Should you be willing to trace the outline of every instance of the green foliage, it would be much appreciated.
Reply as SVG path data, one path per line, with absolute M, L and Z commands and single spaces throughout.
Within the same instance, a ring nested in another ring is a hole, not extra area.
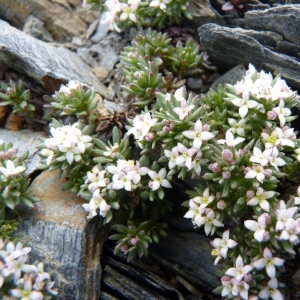
M 135 105 L 141 107 L 150 104 L 155 98 L 156 92 L 171 92 L 180 87 L 185 83 L 184 76 L 188 71 L 199 66 L 203 59 L 202 52 L 200 55 L 199 47 L 193 39 L 189 39 L 184 46 L 180 41 L 175 47 L 171 45 L 169 36 L 149 29 L 146 33 L 137 35 L 131 46 L 126 47 L 121 54 L 121 66 L 128 84 L 122 87 L 129 93 L 136 96 L 139 101 Z
M 31 99 L 31 94 L 29 89 L 25 90 L 24 83 L 20 80 L 16 83 L 12 80 L 10 80 L 8 84 L 2 82 L 0 88 L 0 106 L 4 106 L 11 105 L 13 108 L 13 112 L 16 113 L 24 113 L 32 111 L 36 110 L 35 109 L 35 107 L 31 104 L 29 103 Z

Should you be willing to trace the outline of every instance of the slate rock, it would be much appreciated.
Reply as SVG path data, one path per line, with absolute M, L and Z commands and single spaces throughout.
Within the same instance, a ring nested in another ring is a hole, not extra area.
M 77 80 L 93 88 L 102 95 L 106 96 L 107 90 L 105 86 L 99 81 L 93 73 L 90 67 L 85 64 L 76 53 L 70 51 L 62 47 L 57 48 L 30 36 L 9 25 L 7 22 L 0 20 L 1 35 L 0 36 L 0 65 L 2 61 L 11 68 L 29 77 L 39 86 L 41 90 L 47 93 L 52 93 L 60 88 L 61 83 L 66 83 L 71 80 Z
M 300 68 L 300 62 L 292 57 L 282 54 L 274 52 L 260 44 L 257 40 L 243 32 L 243 29 L 236 29 L 224 27 L 214 24 L 206 24 L 199 27 L 200 42 L 205 51 L 207 52 L 211 62 L 219 67 L 220 69 L 227 70 L 239 64 L 241 64 L 248 67 L 249 63 L 253 64 L 258 70 L 263 70 L 271 72 L 275 75 L 280 74 L 282 78 L 286 80 L 288 85 L 296 89 L 300 89 L 300 75 L 298 71 Z
M 42 132 L 33 132 L 29 130 L 11 131 L 6 129 L 0 128 L 0 139 L 7 143 L 11 142 L 15 148 L 18 148 L 18 155 L 22 155 L 25 151 L 29 151 L 29 157 L 27 161 L 27 169 L 24 174 L 31 174 L 38 169 L 39 164 L 40 166 L 40 156 L 38 155 L 38 151 L 37 146 L 41 144 L 40 139 L 46 135 Z
M 23 32 L 32 36 L 40 40 L 47 42 L 52 42 L 53 40 L 52 36 L 51 35 L 47 29 L 44 26 L 43 22 L 41 21 L 37 18 L 31 15 L 30 15 L 26 21 L 23 28 Z
M 283 41 L 281 41 L 277 43 L 276 47 L 276 51 L 282 53 L 292 56 L 293 56 L 299 59 L 300 57 L 300 45 L 297 45 L 291 42 Z
M 30 262 L 39 261 L 43 261 L 48 272 L 53 272 L 53 278 L 59 291 L 59 300 L 72 300 L 77 299 L 84 300 L 99 299 L 101 273 L 100 256 L 102 251 L 102 247 L 107 235 L 106 230 L 102 225 L 102 221 L 99 216 L 88 222 L 86 218 L 86 213 L 81 205 L 87 202 L 70 191 L 62 191 L 62 185 L 67 180 L 63 178 L 59 178 L 59 173 L 56 171 L 45 171 L 35 179 L 31 186 L 34 195 L 41 200 L 34 211 L 26 209 L 20 212 L 21 221 L 16 234 L 25 243 L 32 248 L 30 256 Z
M 259 10 L 250 11 L 245 13 L 245 28 L 258 30 L 273 31 L 278 33 L 286 40 L 294 43 L 300 45 L 300 34 L 299 36 L 300 28 L 300 4 L 295 4 L 293 5 L 284 5 L 264 10 L 258 11 Z
M 105 23 L 103 22 L 106 18 L 106 13 L 102 13 L 102 14 L 99 19 L 98 25 L 95 33 L 92 35 L 91 40 L 95 44 L 100 42 L 107 34 L 110 29 L 110 25 L 109 23 Z
M 218 85 L 232 84 L 232 85 L 236 84 L 236 82 L 241 80 L 244 75 L 245 75 L 246 71 L 245 67 L 242 65 L 237 65 L 237 66 L 233 68 L 215 80 L 211 86 L 212 89 L 217 89 Z
M 88 25 L 73 10 L 67 0 L 62 0 L 60 4 L 56 1 L 40 0 L 1 0 L 0 11 L 0 19 L 6 20 L 10 22 L 10 24 L 19 29 L 22 29 L 28 17 L 31 15 L 37 18 L 43 22 L 45 27 L 51 34 L 55 40 L 61 42 L 69 40 L 72 36 L 78 36 L 82 34 L 86 31 Z

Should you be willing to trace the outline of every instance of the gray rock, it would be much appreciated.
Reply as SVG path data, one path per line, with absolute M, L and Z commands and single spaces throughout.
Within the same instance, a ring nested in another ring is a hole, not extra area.
M 1 0 L 0 11 L 0 18 L 4 20 L 8 20 L 12 25 L 20 29 L 22 29 L 27 19 L 31 14 L 43 22 L 46 29 L 50 32 L 54 39 L 61 42 L 68 40 L 73 36 L 78 36 L 84 33 L 87 28 L 87 24 L 74 12 L 72 8 L 66 0 L 59 1 L 37 0 L 13 0 L 15 1 L 7 0 Z
M 15 148 L 18 148 L 18 155 L 22 155 L 25 151 L 29 151 L 29 157 L 27 163 L 27 169 L 24 174 L 30 174 L 37 170 L 40 163 L 40 156 L 38 155 L 38 151 L 37 146 L 41 144 L 40 139 L 46 135 L 42 132 L 33 132 L 29 130 L 13 131 L 8 130 L 0 128 L 0 139 L 4 140 L 5 144 L 11 142 Z
M 277 43 L 276 47 L 276 51 L 282 53 L 293 56 L 297 58 L 300 58 L 300 46 L 290 42 L 285 41 L 281 41 Z
M 109 23 L 103 23 L 106 17 L 105 18 L 105 13 L 102 13 L 99 20 L 97 29 L 95 33 L 91 38 L 91 41 L 95 43 L 95 44 L 100 42 L 107 34 L 110 28 L 110 27 Z
M 229 69 L 239 64 L 247 66 L 251 63 L 258 69 L 262 69 L 274 73 L 274 75 L 280 74 L 292 88 L 300 89 L 300 75 L 298 71 L 300 68 L 300 62 L 286 55 L 274 52 L 260 44 L 257 40 L 242 32 L 242 29 L 237 30 L 220 26 L 215 24 L 205 24 L 199 28 L 200 40 L 202 46 L 209 56 L 210 60 L 213 64 L 218 65 L 222 69 Z
M 33 17 L 35 16 L 30 15 L 26 21 L 23 28 L 23 32 L 32 36 L 40 40 L 47 42 L 52 42 L 53 40 L 52 36 L 49 32 L 44 26 L 43 22 L 37 18 Z
M 273 31 L 279 33 L 286 40 L 300 45 L 300 34 L 299 36 L 300 28 L 300 5 L 296 4 L 297 5 L 284 5 L 260 11 L 250 11 L 245 13 L 245 28 L 258 30 Z
M 203 84 L 203 82 L 201 78 L 188 78 L 186 82 L 187 85 L 190 89 L 197 90 L 201 88 Z
M 88 222 L 86 218 L 86 213 L 81 205 L 86 202 L 69 191 L 62 191 L 62 184 L 66 182 L 66 179 L 60 178 L 58 172 L 50 171 L 45 171 L 35 179 L 31 186 L 34 195 L 41 200 L 34 211 L 26 209 L 20 212 L 21 221 L 16 234 L 21 238 L 23 242 L 32 247 L 30 258 L 31 263 L 36 260 L 43 261 L 48 272 L 53 272 L 54 279 L 58 288 L 60 300 L 72 300 L 77 299 L 84 300 L 99 299 L 100 291 L 101 268 L 100 259 L 103 244 L 106 239 L 106 230 L 102 226 L 102 221 L 100 217 Z
M 254 4 L 250 3 L 246 3 L 245 5 L 245 9 L 246 11 L 255 10 L 264 10 L 270 8 L 270 4 L 264 3 L 260 3 Z
M 242 79 L 243 76 L 245 75 L 246 71 L 245 67 L 242 65 L 237 65 L 237 66 L 233 68 L 221 76 L 216 80 L 215 80 L 211 86 L 211 88 L 216 89 L 217 89 L 218 85 L 233 84 Z
M 40 88 L 43 91 L 47 93 L 57 91 L 62 83 L 66 83 L 70 80 L 78 80 L 87 85 L 93 88 L 102 95 L 106 97 L 107 89 L 103 84 L 97 80 L 90 67 L 85 64 L 76 53 L 70 51 L 62 47 L 57 48 L 36 39 L 12 27 L 4 21 L 0 20 L 1 35 L 0 36 L 0 63 L 5 62 L 9 67 L 29 76 Z

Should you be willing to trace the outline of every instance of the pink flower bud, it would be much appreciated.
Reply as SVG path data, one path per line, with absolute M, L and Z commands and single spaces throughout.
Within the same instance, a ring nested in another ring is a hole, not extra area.
M 270 169 L 265 169 L 264 172 L 265 177 L 270 177 L 272 174 L 272 170 Z
M 270 235 L 268 231 L 265 231 L 263 235 L 263 241 L 268 241 L 270 239 Z
M 128 245 L 123 245 L 121 248 L 121 252 L 124 252 L 128 250 Z
M 210 131 L 210 125 L 206 124 L 203 124 L 202 129 L 202 131 Z
M 162 125 L 165 126 L 169 126 L 170 124 L 171 123 L 167 120 L 165 118 L 162 122 Z
M 154 134 L 152 133 L 148 133 L 147 135 L 146 133 L 145 140 L 151 142 L 154 138 Z
M 163 128 L 163 132 L 168 133 L 170 131 L 170 127 L 164 126 Z
M 221 210 L 224 210 L 225 209 L 227 205 L 225 201 L 222 199 L 221 200 L 217 202 L 217 208 Z
M 248 273 L 244 275 L 244 280 L 247 284 L 248 283 L 252 281 L 252 274 L 250 273 Z
M 244 174 L 246 174 L 253 169 L 250 167 L 245 167 L 244 170 Z
M 135 246 L 138 241 L 139 239 L 137 236 L 136 238 L 132 238 L 129 243 L 134 246 L 134 244 Z
M 209 165 L 209 169 L 214 173 L 219 173 L 221 170 L 219 163 L 215 162 L 217 163 L 214 163 Z
M 231 177 L 231 173 L 228 171 L 223 171 L 222 174 L 222 178 L 225 179 L 229 179 Z
M 277 116 L 276 112 L 272 111 L 268 111 L 267 114 L 268 121 L 269 120 L 275 120 Z
M 221 279 L 221 282 L 223 286 L 228 286 L 229 285 L 231 281 L 230 277 L 229 277 L 225 275 L 225 277 L 224 275 Z
M 229 162 L 233 160 L 233 153 L 228 149 L 226 149 L 222 151 L 222 159 Z
M 256 193 L 252 190 L 248 190 L 246 193 L 246 197 L 249 198 L 253 198 L 255 194 Z
M 174 130 L 175 126 L 175 125 L 171 123 L 169 126 L 170 130 Z

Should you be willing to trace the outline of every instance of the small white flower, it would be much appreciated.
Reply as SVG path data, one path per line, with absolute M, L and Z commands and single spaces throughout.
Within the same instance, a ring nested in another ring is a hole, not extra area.
M 165 11 L 166 9 L 166 5 L 172 2 L 174 0 L 152 0 L 149 5 L 151 7 L 158 7 L 162 10 Z
M 10 175 L 11 176 L 17 175 L 23 172 L 26 168 L 22 166 L 19 166 L 15 167 L 15 165 L 13 161 L 9 160 L 7 160 L 5 164 L 6 165 L 6 169 L 5 167 L 0 167 L 0 171 L 7 179 Z
M 188 138 L 193 140 L 193 147 L 199 150 L 202 144 L 202 141 L 206 141 L 211 139 L 215 136 L 211 133 L 207 131 L 203 131 L 202 128 L 202 124 L 201 120 L 197 120 L 196 124 L 195 122 L 194 130 L 190 130 L 184 131 L 181 133 Z
M 249 170 L 245 176 L 245 178 L 250 179 L 255 178 L 260 182 L 262 183 L 264 181 L 265 177 L 265 172 L 264 168 L 260 165 L 253 165 L 251 170 Z
M 254 147 L 253 150 L 253 154 L 250 158 L 250 161 L 254 163 L 261 164 L 259 165 L 264 166 L 268 165 L 269 161 L 269 155 L 270 157 L 269 151 L 268 153 L 266 149 L 263 153 L 258 147 Z
M 257 222 L 252 220 L 248 220 L 244 221 L 244 226 L 248 229 L 255 232 L 254 234 L 254 238 L 259 242 L 261 242 L 264 240 L 267 233 L 266 229 L 267 225 L 270 221 L 270 217 L 266 212 L 259 217 Z
M 227 256 L 227 254 L 228 248 L 232 248 L 236 247 L 238 243 L 231 239 L 229 239 L 229 230 L 227 230 L 223 233 L 222 238 L 223 239 L 217 238 L 215 238 L 211 243 L 215 248 L 219 250 L 219 255 L 225 259 Z M 217 263 L 215 260 L 215 264 Z
M 204 230 L 207 236 L 208 235 L 211 233 L 211 235 L 213 235 L 216 229 L 216 227 L 222 227 L 225 225 L 222 223 L 217 219 L 215 217 L 214 211 L 211 209 L 206 209 L 206 216 L 196 216 L 194 221 L 196 225 L 200 227 L 203 225 L 204 225 Z
M 259 298 L 264 299 L 269 299 L 270 296 L 273 300 L 284 300 L 284 298 L 281 293 L 277 288 L 278 288 L 278 282 L 277 278 L 271 278 L 268 282 L 268 283 L 267 287 L 263 288 L 258 294 Z
M 163 168 L 157 173 L 154 171 L 150 170 L 148 173 L 149 177 L 152 179 L 151 184 L 151 189 L 154 191 L 160 188 L 160 186 L 162 186 L 166 188 L 170 188 L 172 187 L 169 181 L 166 179 L 165 178 L 167 174 L 166 170 L 167 169 Z
M 191 201 L 193 201 L 199 204 L 200 206 L 200 208 L 204 208 L 212 202 L 215 198 L 215 196 L 211 195 L 210 195 L 209 191 L 209 187 L 207 187 L 204 191 L 202 196 L 197 196 L 191 199 Z
M 271 250 L 266 247 L 263 252 L 263 258 L 261 258 L 253 262 L 252 264 L 255 268 L 259 270 L 264 268 L 265 266 L 267 274 L 271 278 L 275 278 L 276 276 L 276 270 L 275 266 L 283 266 L 284 262 L 284 259 L 273 257 L 272 254 Z
M 226 143 L 229 147 L 233 147 L 237 145 L 245 140 L 245 138 L 243 138 L 239 137 L 235 139 L 231 129 L 230 129 L 226 131 L 226 134 L 225 139 L 218 140 L 219 145 L 220 144 L 224 144 Z
M 269 212 L 270 208 L 270 204 L 269 203 L 266 199 L 272 198 L 275 194 L 275 192 L 273 191 L 265 191 L 260 187 L 258 187 L 257 191 L 255 196 L 248 201 L 247 200 L 247 205 L 255 206 L 255 205 L 259 204 L 260 207 L 264 210 L 268 212 Z
M 244 275 L 249 273 L 249 272 L 253 270 L 253 267 L 249 265 L 244 266 L 244 263 L 242 258 L 241 255 L 239 255 L 236 260 L 236 267 L 231 268 L 226 271 L 225 274 L 234 277 L 237 281 L 241 281 L 243 279 Z
M 10 294 L 14 297 L 20 298 L 23 300 L 43 300 L 44 298 L 43 294 L 41 292 L 32 290 L 32 283 L 30 278 L 25 280 L 24 281 L 23 289 L 17 288 L 19 289 L 12 289 L 10 290 Z
M 242 119 L 237 122 L 236 120 L 232 118 L 228 118 L 228 122 L 231 127 L 231 131 L 234 133 L 238 134 L 240 136 L 245 136 L 245 132 L 244 127 L 246 123 L 246 119 Z
M 247 115 L 249 107 L 250 108 L 255 108 L 258 104 L 259 103 L 253 100 L 249 100 L 249 93 L 246 89 L 242 94 L 242 99 L 240 98 L 236 98 L 230 101 L 234 104 L 234 105 L 239 107 L 239 113 L 241 117 L 242 118 L 243 118 Z
M 184 146 L 183 144 L 179 143 L 178 142 L 177 148 L 181 155 L 177 157 L 176 161 L 176 165 L 183 167 L 184 165 L 190 170 L 192 170 L 195 164 L 195 163 L 192 159 L 197 150 L 198 149 L 193 148 L 189 149 Z
M 79 81 L 78 81 L 73 80 L 69 81 L 67 85 L 61 85 L 60 89 L 59 90 L 60 93 L 63 93 L 67 95 L 71 95 L 71 90 L 80 90 L 81 84 Z
M 269 148 L 273 148 L 271 147 L 278 146 L 281 142 L 282 132 L 281 128 L 276 128 L 271 132 L 270 136 L 268 133 L 264 132 L 261 133 L 261 136 L 264 143 L 266 149 Z
M 136 0 L 134 1 L 132 0 L 127 3 L 129 4 L 123 3 L 120 4 L 120 5 L 122 12 L 120 16 L 120 21 L 124 21 L 129 18 L 132 21 L 136 23 L 137 22 L 136 13 L 137 10 L 139 6 L 139 2 L 141 1 Z
M 169 169 L 173 169 L 177 164 L 176 163 L 177 158 L 180 156 L 178 151 L 178 147 L 177 146 L 172 148 L 172 151 L 166 149 L 165 148 L 164 153 L 167 158 L 169 158 L 169 162 L 168 165 Z
M 180 120 L 184 120 L 190 113 L 193 109 L 194 109 L 195 105 L 187 105 L 187 101 L 184 99 L 182 99 L 181 102 L 181 107 L 177 107 L 172 110 L 178 115 Z
M 280 126 L 282 127 L 284 126 L 286 121 L 285 117 L 291 115 L 291 110 L 289 108 L 285 108 L 284 105 L 285 104 L 283 99 L 280 99 L 278 107 L 273 108 L 272 111 L 274 111 L 277 115 L 278 118 L 280 122 Z

